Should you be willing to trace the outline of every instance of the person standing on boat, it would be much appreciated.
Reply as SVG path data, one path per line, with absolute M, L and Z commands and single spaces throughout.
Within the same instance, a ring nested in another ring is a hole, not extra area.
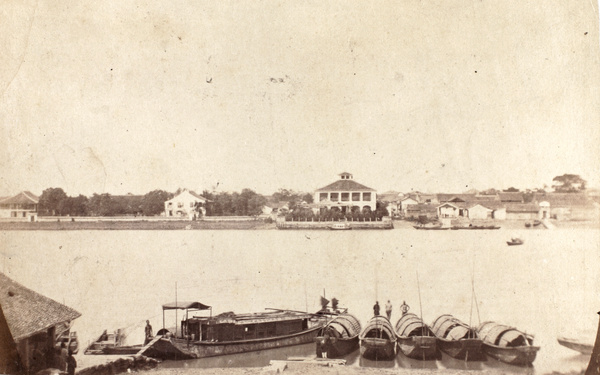
M 392 310 L 392 305 L 390 301 L 391 300 L 388 300 L 386 306 L 385 305 L 386 311 L 386 312 L 388 320 L 392 319 L 391 318 Z
M 153 334 L 152 327 L 149 322 L 149 320 L 146 321 L 145 332 L 145 338 L 144 345 L 145 345 L 152 340 Z
M 380 307 L 378 302 L 377 300 L 374 306 L 373 305 L 374 314 L 375 316 L 379 316 L 380 311 Z
M 403 303 L 401 306 L 402 315 L 404 315 L 408 312 L 410 308 L 406 303 L 404 300 Z

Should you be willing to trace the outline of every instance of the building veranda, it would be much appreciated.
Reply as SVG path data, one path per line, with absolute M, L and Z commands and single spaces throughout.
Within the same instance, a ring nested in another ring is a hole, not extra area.
M 360 212 L 365 213 L 375 211 L 376 205 L 377 194 L 376 190 L 354 181 L 352 173 L 344 172 L 339 175 L 339 180 L 321 188 L 315 190 L 314 200 L 316 208 L 329 209 L 336 209 L 343 213 L 351 213 Z

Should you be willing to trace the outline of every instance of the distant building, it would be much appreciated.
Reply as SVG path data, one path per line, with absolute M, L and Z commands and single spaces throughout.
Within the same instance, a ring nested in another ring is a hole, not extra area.
M 541 219 L 550 218 L 560 220 L 595 220 L 599 218 L 600 205 L 592 200 L 585 193 L 536 193 L 533 198 L 533 202 L 537 203 L 541 209 L 540 214 Z
M 23 191 L 14 196 L 0 199 L 0 218 L 8 218 L 16 220 L 29 221 L 36 221 L 38 214 L 39 197 L 28 191 Z
M 403 205 L 403 212 L 405 212 L 405 218 L 415 219 L 424 218 L 430 219 L 434 219 L 438 217 L 438 213 L 435 205 L 427 204 L 418 203 L 418 204 Z
M 533 220 L 542 218 L 540 214 L 540 206 L 536 203 L 506 203 L 506 220 Z
M 354 210 L 367 210 L 374 211 L 376 208 L 376 190 L 361 184 L 353 180 L 353 175 L 349 173 L 346 172 L 339 174 L 340 179 L 324 187 L 317 189 L 314 196 L 314 202 L 322 207 L 332 208 L 337 207 L 343 212 L 348 212 Z
M 203 216 L 206 216 L 206 204 L 209 200 L 195 193 L 195 192 L 184 189 L 182 192 L 164 203 L 165 207 L 165 216 L 170 217 L 177 217 L 191 219 L 197 214 L 196 207 L 200 207 Z
M 388 191 L 377 196 L 377 200 L 381 201 L 385 206 L 388 212 L 389 216 L 394 217 L 400 215 L 400 205 L 402 194 L 398 192 L 392 191 Z
M 508 203 L 525 203 L 524 194 L 521 192 L 499 192 L 498 195 L 501 202 Z
M 45 368 L 57 368 L 56 340 L 65 326 L 69 328 L 72 321 L 80 316 L 80 313 L 70 308 L 23 286 L 0 273 L 0 333 L 3 337 L 0 348 L 3 353 L 0 357 L 0 373 L 34 373 Z M 5 363 L 6 359 L 12 363 Z M 13 352 L 16 347 L 17 353 Z M 5 341 L 8 337 L 9 341 Z

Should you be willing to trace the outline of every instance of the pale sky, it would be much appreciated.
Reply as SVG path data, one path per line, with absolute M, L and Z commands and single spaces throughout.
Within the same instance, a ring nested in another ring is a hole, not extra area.
M 378 190 L 449 192 L 492 188 L 534 188 L 552 184 L 552 177 L 566 173 L 580 174 L 592 186 L 600 186 L 600 57 L 597 1 L 516 1 L 464 0 L 324 1 L 102 1 L 0 0 L 0 197 L 26 190 L 39 194 L 47 187 L 61 187 L 70 195 L 144 193 L 156 189 L 173 191 L 179 188 L 238 191 L 246 187 L 267 195 L 283 187 L 308 192 L 333 182 L 343 170 L 353 173 L 356 181 Z

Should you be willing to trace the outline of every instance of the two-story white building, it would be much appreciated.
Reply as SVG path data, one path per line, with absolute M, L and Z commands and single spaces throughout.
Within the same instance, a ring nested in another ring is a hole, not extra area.
M 206 214 L 206 203 L 210 201 L 192 191 L 185 189 L 179 194 L 164 203 L 165 207 L 165 217 L 178 217 L 192 219 L 194 215 L 198 216 L 196 209 L 198 205 L 204 217 Z
M 0 199 L 0 218 L 8 218 L 12 220 L 16 220 L 37 221 L 39 197 L 28 191 L 23 191 L 14 196 Z
M 361 184 L 353 180 L 353 175 L 349 173 L 345 172 L 340 174 L 340 179 L 326 186 L 316 190 L 314 196 L 314 202 L 318 205 L 330 208 L 337 207 L 343 212 L 348 212 L 357 209 L 361 211 L 366 210 L 374 211 L 376 208 L 376 190 Z

